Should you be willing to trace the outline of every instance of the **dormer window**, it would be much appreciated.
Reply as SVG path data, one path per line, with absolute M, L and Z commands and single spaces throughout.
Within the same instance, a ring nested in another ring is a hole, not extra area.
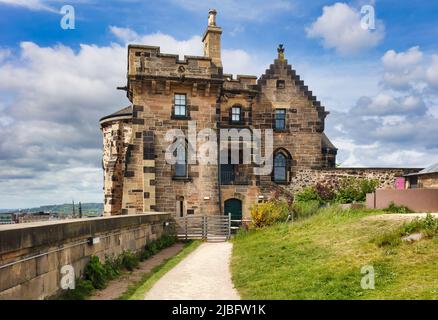
M 184 94 L 175 94 L 175 104 L 174 113 L 175 117 L 187 117 L 187 102 L 186 95 Z
M 231 122 L 234 123 L 238 123 L 242 122 L 242 112 L 241 107 L 237 106 L 233 106 L 231 110 Z

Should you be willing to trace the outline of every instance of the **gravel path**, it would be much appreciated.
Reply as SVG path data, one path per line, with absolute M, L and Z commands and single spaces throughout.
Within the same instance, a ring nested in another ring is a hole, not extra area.
M 222 242 L 220 243 L 206 243 L 202 244 L 193 252 L 160 279 L 145 296 L 145 300 L 240 300 L 239 294 L 233 286 L 229 267 L 230 263 L 232 248 L 232 244 L 228 242 Z

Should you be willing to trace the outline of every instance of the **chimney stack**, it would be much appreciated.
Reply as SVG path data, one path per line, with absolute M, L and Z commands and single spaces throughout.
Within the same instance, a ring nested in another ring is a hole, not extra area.
M 221 41 L 222 29 L 216 25 L 216 19 L 217 11 L 214 9 L 210 9 L 208 19 L 208 25 L 203 37 L 204 49 L 204 56 L 211 58 L 216 67 L 222 68 L 221 53 Z

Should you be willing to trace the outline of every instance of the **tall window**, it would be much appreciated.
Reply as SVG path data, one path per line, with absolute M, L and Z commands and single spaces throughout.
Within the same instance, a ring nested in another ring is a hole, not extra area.
M 186 103 L 187 103 L 185 94 L 175 94 L 175 110 L 174 110 L 176 118 L 177 117 L 186 117 L 187 115 L 187 107 Z
M 177 160 L 175 164 L 175 177 L 181 178 L 186 177 L 187 177 L 187 149 L 185 145 L 186 144 L 180 143 L 182 144 L 179 144 L 175 152 L 176 152 L 176 160 Z
M 275 112 L 275 130 L 285 130 L 286 126 L 286 110 L 284 109 L 276 109 Z
M 275 155 L 274 160 L 274 177 L 273 177 L 275 182 L 286 182 L 287 180 L 287 160 L 286 156 L 282 153 L 279 153 Z
M 241 111 L 241 107 L 232 107 L 231 114 L 231 122 L 236 123 L 237 123 L 241 122 L 242 118 Z

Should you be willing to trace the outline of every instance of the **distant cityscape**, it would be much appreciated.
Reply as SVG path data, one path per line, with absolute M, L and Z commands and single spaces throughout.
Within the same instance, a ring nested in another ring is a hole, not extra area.
M 34 208 L 18 209 L 0 209 L 0 224 L 9 224 L 24 223 L 55 220 L 70 219 L 102 216 L 103 210 L 103 203 L 69 203 L 71 204 L 51 205 L 46 205 Z

